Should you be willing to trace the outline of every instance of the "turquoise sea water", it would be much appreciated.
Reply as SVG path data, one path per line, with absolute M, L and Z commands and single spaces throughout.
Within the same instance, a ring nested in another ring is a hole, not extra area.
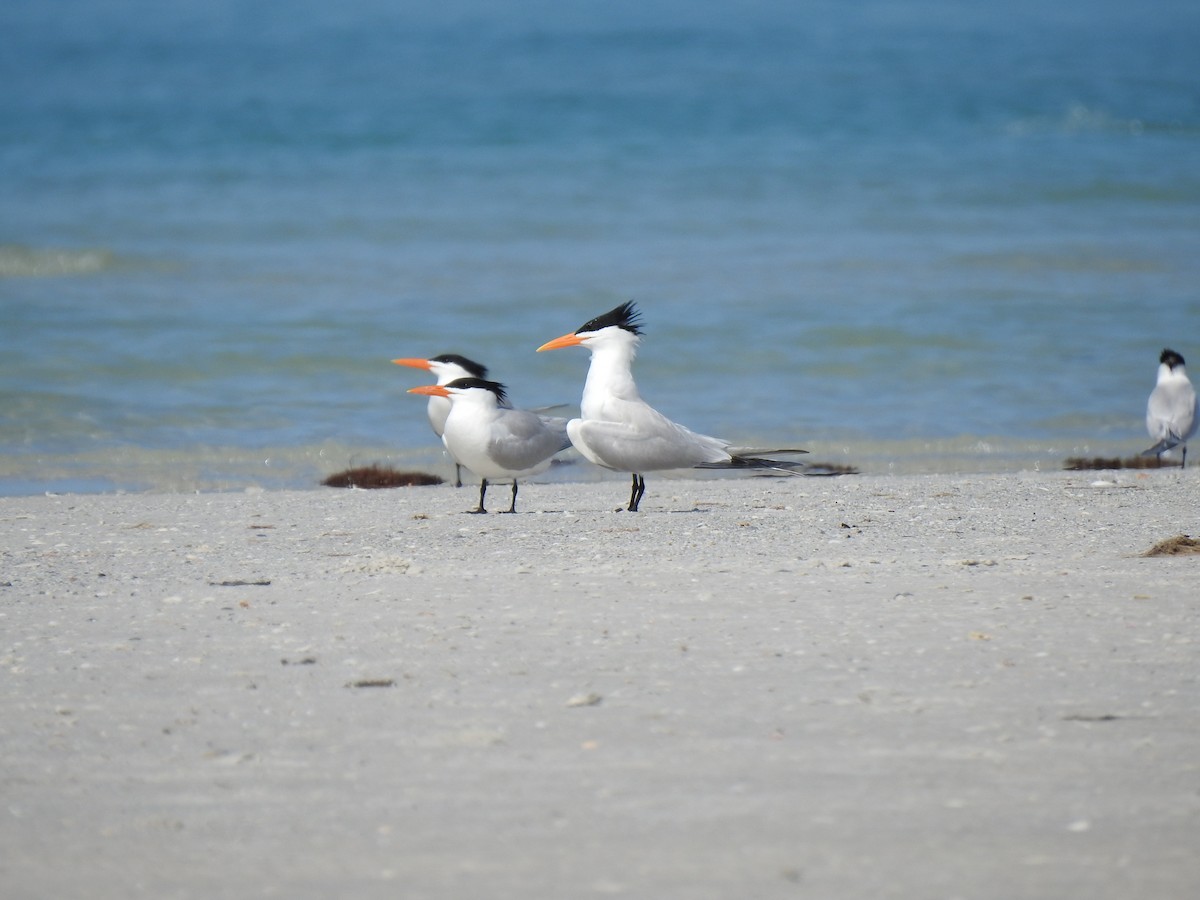
M 623 4 L 451 3 L 420 11 L 386 0 L 161 3 L 49 0 L 0 10 L 0 492 L 306 486 L 349 464 L 442 465 L 419 399 L 404 393 L 422 378 L 388 360 L 456 351 L 486 362 L 520 405 L 577 404 L 588 360 L 585 351 L 534 354 L 535 347 L 628 298 L 642 306 L 647 333 L 636 371 L 645 396 L 675 419 L 744 444 L 807 445 L 817 458 L 876 471 L 981 471 L 1058 466 L 1067 455 L 1132 454 L 1147 444 L 1142 415 L 1163 345 L 1200 362 L 1200 13 L 1195 2 L 1018 1 L 993 8 L 961 1 Z M 562 477 L 594 477 L 582 463 Z

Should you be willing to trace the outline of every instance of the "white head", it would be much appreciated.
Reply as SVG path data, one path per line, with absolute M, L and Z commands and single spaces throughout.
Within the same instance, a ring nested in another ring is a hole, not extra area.
M 1172 373 L 1177 370 L 1184 371 L 1185 362 L 1184 358 L 1177 352 L 1165 347 L 1160 356 L 1160 368 L 1164 366 Z
M 409 393 L 446 398 L 453 404 L 460 402 L 477 403 L 492 406 L 507 406 L 507 398 L 504 385 L 476 377 L 467 377 L 453 380 L 444 385 L 424 385 L 410 389 Z
M 457 379 L 471 377 L 485 380 L 488 371 L 485 366 L 458 354 L 441 354 L 428 359 L 420 358 L 404 358 L 391 360 L 395 364 L 428 370 L 434 375 L 437 384 L 444 385 Z
M 594 352 L 607 347 L 621 348 L 632 360 L 642 333 L 640 322 L 640 313 L 633 302 L 626 302 L 605 313 L 590 320 L 575 331 L 550 341 L 538 348 L 538 352 L 574 346 L 583 346 Z

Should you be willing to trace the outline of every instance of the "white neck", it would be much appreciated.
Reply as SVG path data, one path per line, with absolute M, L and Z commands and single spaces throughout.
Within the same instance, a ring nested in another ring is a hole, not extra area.
M 598 408 L 609 398 L 614 397 L 624 400 L 641 400 L 631 370 L 632 363 L 635 357 L 638 340 L 637 336 L 619 329 L 615 334 L 606 334 L 602 338 L 589 343 L 588 348 L 592 354 L 581 403 L 582 418 L 602 418 Z
M 1160 382 L 1173 378 L 1180 379 L 1188 379 L 1184 365 L 1178 365 L 1173 369 L 1165 363 L 1159 365 L 1158 380 Z

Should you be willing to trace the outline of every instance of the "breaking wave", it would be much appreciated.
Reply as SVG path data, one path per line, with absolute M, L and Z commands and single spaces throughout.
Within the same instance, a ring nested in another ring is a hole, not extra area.
M 0 245 L 0 277 L 21 278 L 53 277 L 91 275 L 111 269 L 116 265 L 116 256 L 106 249 L 33 248 L 17 245 Z

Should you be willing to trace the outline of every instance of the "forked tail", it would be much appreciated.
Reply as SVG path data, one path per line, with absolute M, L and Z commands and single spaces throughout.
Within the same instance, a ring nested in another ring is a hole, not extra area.
M 783 460 L 771 458 L 765 455 L 807 454 L 805 449 L 786 449 L 733 451 L 728 461 L 713 463 L 700 463 L 694 468 L 707 469 L 769 469 L 792 474 L 801 474 L 796 471 L 805 469 L 807 464 L 797 460 Z
M 1140 455 L 1146 457 L 1151 456 L 1155 456 L 1172 449 L 1182 443 L 1181 437 L 1173 433 L 1167 433 L 1169 434 L 1152 447 L 1142 452 Z

